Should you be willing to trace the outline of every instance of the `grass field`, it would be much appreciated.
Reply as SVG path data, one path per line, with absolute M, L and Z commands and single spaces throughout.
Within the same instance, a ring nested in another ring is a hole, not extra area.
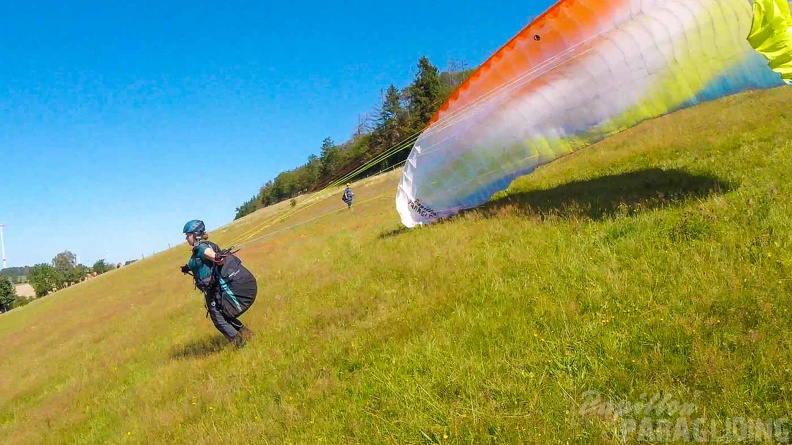
M 35 297 L 35 291 L 31 285 L 27 283 L 23 284 L 19 284 L 15 285 L 15 291 L 18 296 L 29 297 Z
M 0 315 L 0 433 L 3 443 L 125 443 L 254 444 L 358 443 L 362 444 L 621 443 L 648 437 L 656 441 L 686 438 L 677 429 L 680 418 L 716 425 L 722 440 L 735 418 L 770 420 L 770 440 L 792 410 L 792 254 L 792 123 L 792 89 L 745 93 L 653 120 L 535 171 L 482 207 L 443 223 L 412 230 L 401 229 L 393 204 L 399 171 L 355 185 L 356 204 L 349 212 L 340 200 L 340 189 L 256 212 L 210 234 L 218 244 L 245 246 L 239 255 L 259 279 L 259 300 L 242 319 L 258 334 L 244 349 L 230 349 L 205 316 L 201 296 L 178 270 L 190 253 L 185 244 Z

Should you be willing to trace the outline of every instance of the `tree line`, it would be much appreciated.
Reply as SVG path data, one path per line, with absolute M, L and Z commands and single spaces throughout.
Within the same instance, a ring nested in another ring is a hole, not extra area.
M 413 143 L 438 109 L 453 92 L 470 74 L 473 70 L 465 70 L 463 63 L 452 61 L 446 71 L 440 72 L 425 56 L 418 60 L 414 81 L 401 90 L 391 84 L 383 93 L 381 102 L 374 112 L 363 120 L 348 141 L 338 145 L 329 137 L 324 139 L 319 150 L 319 155 L 311 154 L 306 163 L 294 169 L 280 173 L 261 187 L 257 194 L 236 209 L 235 220 L 259 209 L 297 196 L 303 193 L 319 190 L 342 178 L 350 182 L 397 165 L 407 159 Z
M 97 260 L 91 268 L 77 262 L 77 258 L 75 254 L 67 250 L 56 255 L 50 264 L 43 263 L 29 266 L 2 269 L 0 276 L 0 312 L 4 312 L 27 304 L 30 300 L 17 295 L 15 290 L 14 283 L 27 282 L 32 286 L 36 294 L 37 299 L 56 291 L 85 280 L 90 276 L 96 276 L 121 266 L 106 263 L 103 259 Z
M 4 277 L 10 280 L 14 284 L 26 282 L 26 277 L 29 275 L 31 268 L 30 266 L 25 266 L 21 267 L 10 267 L 0 270 L 0 277 Z

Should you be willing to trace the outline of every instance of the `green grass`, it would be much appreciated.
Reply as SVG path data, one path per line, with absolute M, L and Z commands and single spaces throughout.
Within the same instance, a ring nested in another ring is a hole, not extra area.
M 490 443 L 619 443 L 620 418 L 586 409 L 586 391 L 598 391 L 604 400 L 633 403 L 659 393 L 696 408 L 690 419 L 781 418 L 792 412 L 791 292 L 792 288 L 792 140 L 789 122 L 792 90 L 784 88 L 735 96 L 654 120 L 537 170 L 483 207 L 438 224 L 414 230 L 401 229 L 393 204 L 398 172 L 356 185 L 356 208 L 347 212 L 336 193 L 254 213 L 211 234 L 220 245 L 245 244 L 240 256 L 259 279 L 260 298 L 244 319 L 258 334 L 243 350 L 230 349 L 205 317 L 201 297 L 178 269 L 190 252 L 185 244 L 0 316 L 0 435 L 5 443 L 295 443 L 485 444 Z

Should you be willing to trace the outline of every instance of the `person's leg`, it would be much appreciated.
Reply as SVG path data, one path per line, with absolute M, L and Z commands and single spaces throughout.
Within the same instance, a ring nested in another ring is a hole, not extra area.
M 213 296 L 207 296 L 206 301 L 207 309 L 210 317 L 215 327 L 231 342 L 235 342 L 235 338 L 239 336 L 239 331 L 237 327 L 243 327 L 241 323 L 236 320 L 238 324 L 236 326 L 222 314 Z
M 247 327 L 237 318 L 225 318 L 238 332 L 244 339 L 248 339 L 253 336 L 253 332 Z

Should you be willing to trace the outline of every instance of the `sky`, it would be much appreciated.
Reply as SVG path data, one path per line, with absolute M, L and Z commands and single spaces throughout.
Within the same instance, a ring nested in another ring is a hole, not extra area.
M 182 227 L 189 219 L 203 219 L 209 231 L 232 222 L 237 208 L 256 194 L 261 186 L 282 171 L 303 165 L 310 154 L 318 154 L 324 137 L 341 144 L 354 133 L 359 117 L 374 110 L 388 85 L 404 88 L 414 79 L 418 59 L 423 55 L 442 70 L 452 59 L 476 68 L 553 2 L 502 0 L 495 6 L 483 6 L 481 0 L 373 2 L 274 2 L 142 1 L 138 2 L 34 1 L 5 3 L 0 18 L 0 218 L 8 267 L 50 263 L 58 253 L 69 250 L 88 266 L 101 259 L 114 263 L 143 258 L 184 242 Z

